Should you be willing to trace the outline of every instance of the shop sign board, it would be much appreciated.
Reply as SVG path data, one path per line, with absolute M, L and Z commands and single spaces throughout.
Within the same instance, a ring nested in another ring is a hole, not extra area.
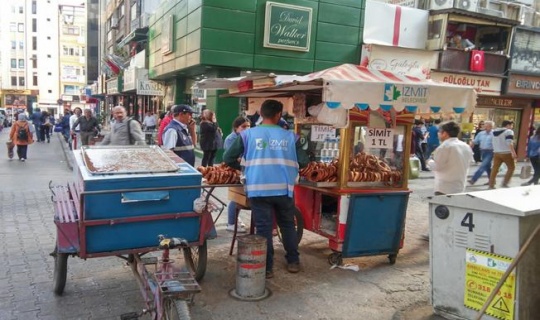
M 470 86 L 475 88 L 478 94 L 495 96 L 499 96 L 501 94 L 502 80 L 501 78 L 481 76 L 472 75 L 464 74 L 457 74 L 441 72 L 437 72 L 433 71 L 431 74 L 431 78 L 434 80 L 456 85 Z
M 300 51 L 309 51 L 310 45 L 312 18 L 312 8 L 273 2 L 268 1 L 266 4 L 265 18 L 264 39 L 264 47 L 287 50 Z
M 27 95 L 21 94 L 12 94 L 6 93 L 4 96 L 4 106 L 6 107 L 10 107 L 15 106 L 13 107 L 22 106 L 26 106 Z
M 311 132 L 310 141 L 315 142 L 324 142 L 327 138 L 330 139 L 335 139 L 336 137 L 336 128 L 332 126 L 320 125 L 312 125 L 311 130 Z
M 172 53 L 174 50 L 174 15 L 169 15 L 163 19 L 163 22 L 161 38 L 161 54 L 166 55 Z
M 510 258 L 491 253 L 470 249 L 466 249 L 466 256 L 465 279 L 464 305 L 471 309 L 479 311 L 482 307 L 513 260 Z M 510 320 L 514 319 L 515 294 L 515 271 L 512 271 L 495 297 L 491 302 L 486 311 L 486 314 L 502 320 Z
M 123 77 L 124 75 L 124 83 L 123 90 L 126 91 L 131 91 L 136 89 L 137 72 L 137 68 L 129 68 L 124 71 Z
M 525 75 L 514 74 L 510 74 L 507 81 L 507 86 L 506 91 L 508 94 L 512 94 L 529 95 L 537 97 L 540 93 L 540 77 L 531 76 Z
M 394 129 L 390 128 L 368 128 L 366 134 L 365 148 L 368 148 L 391 149 L 393 149 L 394 134 Z
M 538 52 L 540 52 L 540 32 L 521 28 L 516 28 L 512 38 L 512 44 L 510 54 L 510 70 L 515 71 L 521 71 L 523 72 L 540 74 L 540 63 L 538 60 Z
M 438 55 L 436 51 L 430 51 L 384 46 L 372 44 L 367 44 L 362 46 L 362 55 L 360 65 L 371 69 L 388 71 L 397 74 L 413 76 L 421 79 L 425 79 L 429 78 L 430 71 L 437 66 Z
M 120 88 L 119 90 L 120 84 L 120 79 L 118 78 L 112 78 L 114 79 L 109 79 L 106 83 L 106 88 L 107 92 L 105 92 L 109 95 L 117 94 L 121 92 Z
M 159 96 L 164 96 L 164 87 L 161 83 L 154 81 L 146 79 L 147 80 L 138 80 L 137 89 L 137 95 Z

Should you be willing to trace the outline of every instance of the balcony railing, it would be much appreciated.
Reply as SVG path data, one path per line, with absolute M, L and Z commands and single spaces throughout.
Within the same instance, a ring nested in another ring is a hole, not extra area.
M 441 51 L 439 53 L 438 71 L 455 72 L 472 72 L 480 74 L 503 76 L 506 70 L 507 62 L 508 58 L 504 55 L 488 52 L 484 52 L 484 71 L 482 72 L 471 71 L 470 67 L 471 55 L 471 51 L 465 51 L 457 49 L 449 48 L 447 50 Z

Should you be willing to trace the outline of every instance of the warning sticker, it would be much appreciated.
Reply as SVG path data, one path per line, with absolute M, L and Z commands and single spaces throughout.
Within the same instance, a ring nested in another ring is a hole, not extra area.
M 511 263 L 513 259 L 502 256 L 472 249 L 467 249 L 466 254 L 465 286 L 464 305 L 469 308 L 479 311 Z M 507 279 L 491 303 L 486 312 L 487 314 L 502 320 L 514 320 L 515 278 L 515 272 L 512 272 Z

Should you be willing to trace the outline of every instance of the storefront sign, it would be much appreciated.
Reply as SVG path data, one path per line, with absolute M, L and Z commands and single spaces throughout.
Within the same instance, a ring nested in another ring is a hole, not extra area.
M 502 80 L 501 78 L 490 77 L 459 74 L 446 73 L 442 72 L 431 72 L 431 79 L 451 84 L 458 85 L 469 86 L 474 87 L 478 94 L 495 96 L 499 96 L 501 94 Z
M 315 141 L 320 142 L 324 142 L 327 138 L 330 139 L 335 139 L 336 137 L 336 130 L 335 128 L 331 126 L 317 125 L 313 125 L 311 128 L 311 134 L 310 141 L 315 142 Z
M 113 79 L 109 79 L 106 84 L 106 88 L 107 92 L 106 92 L 108 95 L 117 94 L 121 92 L 120 88 L 120 82 L 119 78 L 115 78 Z
M 517 94 L 537 96 L 540 94 L 540 77 L 529 76 L 523 75 L 514 74 L 510 74 L 508 78 L 507 85 L 507 93 L 512 94 Z
M 494 254 L 471 249 L 467 249 L 466 255 L 464 305 L 469 308 L 479 311 L 482 307 L 511 263 L 512 259 Z M 486 311 L 486 314 L 502 320 L 514 320 L 515 285 L 515 271 L 513 271 L 506 280 Z
M 366 143 L 365 147 L 368 148 L 393 149 L 394 133 L 394 129 L 386 128 L 368 128 L 366 135 Z
M 362 46 L 361 66 L 364 66 L 370 69 L 389 71 L 393 73 L 413 76 L 422 79 L 429 78 L 430 70 L 436 67 L 437 63 L 437 52 L 385 46 L 371 44 Z
M 9 107 L 16 106 L 14 107 L 21 106 L 26 106 L 27 95 L 11 94 L 5 94 L 4 99 L 4 105 L 5 107 Z
M 131 91 L 136 89 L 137 72 L 137 68 L 129 68 L 125 70 L 123 75 L 124 79 L 124 83 L 123 90 L 126 91 Z
M 162 31 L 161 38 L 161 54 L 166 55 L 172 53 L 174 50 L 174 15 L 168 15 L 163 21 Z
M 161 83 L 150 80 L 140 80 L 138 81 L 137 90 L 137 95 L 161 96 L 164 96 L 164 88 L 162 84 Z
M 303 51 L 309 51 L 312 19 L 312 8 L 273 2 L 266 2 L 266 11 L 264 35 L 264 47 L 288 50 Z

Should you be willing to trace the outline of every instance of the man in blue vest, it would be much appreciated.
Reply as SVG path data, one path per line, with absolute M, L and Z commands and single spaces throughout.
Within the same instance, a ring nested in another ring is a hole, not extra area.
M 165 129 L 163 135 L 163 148 L 172 150 L 176 154 L 193 167 L 195 163 L 195 158 L 194 147 L 190 133 L 190 127 L 194 127 L 195 123 L 192 118 L 193 111 L 189 105 L 176 105 L 171 108 L 173 119 Z
M 231 147 L 224 154 L 224 162 L 234 168 L 241 168 L 238 160 L 242 155 L 245 159 L 244 170 L 246 180 L 245 185 L 247 194 L 254 217 L 257 233 L 267 239 L 266 278 L 273 278 L 273 256 L 274 252 L 272 239 L 273 219 L 274 213 L 283 236 L 283 244 L 286 252 L 287 270 L 292 273 L 298 272 L 300 268 L 297 238 L 294 219 L 296 210 L 293 198 L 293 191 L 298 175 L 299 163 L 303 166 L 309 161 L 304 153 L 297 153 L 301 148 L 296 142 L 296 137 L 293 132 L 281 128 L 278 123 L 282 116 L 283 106 L 278 100 L 266 100 L 261 107 L 262 123 L 254 128 L 242 131 Z

